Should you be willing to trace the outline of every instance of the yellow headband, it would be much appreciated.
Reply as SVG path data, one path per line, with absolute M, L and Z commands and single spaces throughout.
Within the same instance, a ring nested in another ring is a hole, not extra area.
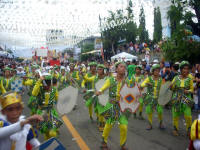
M 2 108 L 3 109 L 12 104 L 19 103 L 22 105 L 23 105 L 22 101 L 21 100 L 21 96 L 15 92 L 9 92 L 1 96 L 0 100 Z

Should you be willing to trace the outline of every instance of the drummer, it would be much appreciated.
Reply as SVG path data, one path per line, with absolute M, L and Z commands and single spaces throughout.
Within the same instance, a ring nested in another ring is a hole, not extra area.
M 104 79 L 105 77 L 104 71 L 105 67 L 103 64 L 98 64 L 97 67 L 97 75 L 95 76 L 90 77 L 84 76 L 84 80 L 87 82 L 92 82 L 93 85 L 99 81 L 97 80 Z M 102 132 L 104 128 L 104 123 L 105 125 L 104 120 L 104 116 L 99 114 L 99 109 L 100 109 L 104 106 L 100 106 L 102 105 L 98 103 L 100 102 L 97 101 L 94 107 L 97 117 L 99 131 Z
M 103 149 L 101 150 L 108 150 L 107 142 L 109 134 L 113 126 L 116 122 L 119 122 L 120 134 L 120 142 L 121 150 L 127 150 L 127 148 L 125 146 L 127 137 L 128 125 L 128 117 L 124 114 L 120 112 L 119 104 L 120 96 L 120 90 L 123 85 L 123 84 L 127 83 L 129 86 L 133 84 L 134 84 L 135 79 L 133 79 L 133 75 L 131 78 L 127 78 L 125 75 L 126 69 L 126 64 L 123 62 L 117 62 L 115 65 L 117 75 L 115 76 L 117 77 L 110 76 L 106 81 L 100 90 L 96 92 L 96 94 L 97 96 L 102 94 L 106 89 L 109 89 L 109 101 L 106 105 L 105 108 L 111 106 L 112 109 L 109 111 L 109 116 L 107 120 L 106 119 L 106 124 L 103 131 L 102 137 L 103 139 L 101 148 Z
M 52 117 L 47 117 L 47 119 L 41 124 L 40 131 L 43 135 L 44 134 L 45 139 L 47 140 L 52 137 L 57 137 L 59 130 L 60 125 L 62 124 L 60 120 L 57 112 L 55 108 L 55 104 L 57 103 L 58 97 L 58 90 L 52 84 L 52 76 L 49 74 L 47 73 L 40 77 L 40 78 L 35 85 L 31 94 L 37 98 L 37 110 L 36 114 L 42 115 L 47 114 L 45 115 L 50 116 Z
M 35 64 L 31 66 L 31 72 L 28 72 L 27 76 L 31 78 L 35 76 L 37 68 L 38 70 L 39 68 L 39 66 Z
M 80 82 L 80 78 L 79 71 L 76 71 L 75 68 L 75 64 L 74 63 L 70 63 L 69 65 L 70 71 L 65 75 L 67 75 L 67 79 L 66 79 L 69 83 L 69 85 L 73 85 L 73 81 L 69 78 L 74 78 L 72 79 L 78 83 Z
M 37 71 L 34 70 L 38 67 L 35 65 L 31 67 L 33 68 L 32 69 L 33 73 L 32 71 L 28 76 L 27 78 L 27 76 L 23 78 L 23 85 L 28 86 L 29 86 L 28 93 L 29 97 L 30 95 L 28 102 L 28 106 L 31 110 L 31 113 L 32 115 L 36 113 L 37 107 L 34 105 L 31 104 L 34 103 L 35 99 L 36 100 L 34 96 L 32 96 L 32 91 L 39 78 L 39 70 L 35 70 Z
M 164 129 L 163 122 L 163 108 L 162 106 L 158 104 L 158 96 L 162 82 L 162 77 L 161 79 L 159 72 L 160 74 L 160 65 L 158 64 L 154 64 L 151 69 L 152 73 L 152 76 L 148 76 L 145 80 L 141 85 L 141 89 L 144 89 L 142 88 L 147 87 L 147 93 L 144 99 L 144 101 L 147 105 L 146 108 L 146 112 L 148 117 L 149 125 L 147 128 L 147 130 L 152 130 L 152 115 L 155 109 L 157 110 L 159 122 L 159 127 L 160 129 Z
M 137 65 L 135 69 L 136 74 L 135 75 L 135 80 L 139 85 L 144 79 L 144 75 L 141 74 L 142 66 L 138 65 Z M 140 102 L 139 111 L 139 119 L 143 120 L 144 119 L 142 115 L 143 110 L 143 106 L 144 102 L 143 104 L 143 99 L 144 98 L 140 97 L 139 102 Z M 134 114 L 134 118 L 136 118 L 136 111 Z
M 186 130 L 188 133 L 189 134 L 192 121 L 191 108 L 187 103 L 183 102 L 183 98 L 184 99 L 189 102 L 190 100 L 191 102 L 193 101 L 192 96 L 193 90 L 194 92 L 193 82 L 192 78 L 189 75 L 189 62 L 185 61 L 182 61 L 179 66 L 180 68 L 181 74 L 176 76 L 173 80 L 171 84 L 171 88 L 173 92 L 172 101 L 172 110 L 173 124 L 174 128 L 173 133 L 176 137 L 177 136 L 179 135 L 178 130 L 179 115 L 184 114 L 185 119 L 186 123 Z
M 61 70 L 60 68 L 61 72 L 59 79 L 59 83 L 58 90 L 60 90 L 67 86 L 66 81 L 66 71 L 64 66 L 61 66 Z
M 95 62 L 90 62 L 89 65 L 90 69 L 90 73 L 89 71 L 84 77 L 85 78 L 95 77 L 96 75 L 96 71 L 97 63 Z M 81 87 L 85 88 L 85 86 L 87 90 L 95 89 L 94 88 L 94 82 L 88 81 L 84 79 L 81 84 Z M 88 107 L 89 116 L 91 121 L 92 123 L 93 121 L 93 108 L 91 103 Z

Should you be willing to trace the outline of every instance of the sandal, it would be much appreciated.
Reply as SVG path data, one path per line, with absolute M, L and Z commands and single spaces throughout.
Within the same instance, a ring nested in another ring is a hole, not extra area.
M 160 124 L 159 127 L 160 130 L 164 130 L 165 128 L 163 124 Z
M 98 127 L 100 132 L 103 132 L 104 128 L 105 127 L 101 125 Z
M 109 149 L 106 143 L 104 141 L 101 146 L 100 145 L 101 150 L 109 150 Z
M 175 128 L 173 131 L 173 135 L 175 136 L 179 136 L 179 134 L 177 130 Z
M 124 146 L 122 146 L 120 150 L 127 150 L 129 149 Z
M 149 131 L 152 130 L 152 126 L 150 125 L 145 129 Z

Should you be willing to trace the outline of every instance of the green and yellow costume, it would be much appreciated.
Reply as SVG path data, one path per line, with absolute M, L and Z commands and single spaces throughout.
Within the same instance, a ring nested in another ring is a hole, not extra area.
M 23 80 L 23 85 L 28 86 L 29 86 L 29 89 L 28 94 L 30 97 L 28 101 L 28 106 L 31 110 L 31 114 L 35 114 L 37 110 L 37 107 L 35 103 L 35 98 L 36 97 L 32 96 L 32 91 L 37 81 L 37 79 L 32 77 L 32 79 Z
M 91 71 L 90 73 L 89 71 L 85 76 L 84 74 L 84 78 L 81 84 L 82 89 L 83 88 L 86 88 L 88 90 L 94 89 L 95 87 L 95 79 L 96 75 L 92 75 Z M 90 96 L 89 99 L 85 100 L 87 101 L 86 106 L 88 107 L 89 115 L 89 116 L 91 120 L 93 119 L 92 115 L 93 117 L 93 106 L 91 102 L 92 102 L 92 98 Z M 97 66 L 97 63 L 93 62 L 92 62 L 88 65 L 90 66 L 94 65 Z M 92 77 L 94 79 L 90 80 L 86 80 Z
M 2 77 L 0 80 L 0 94 L 5 94 L 7 92 L 11 90 L 11 84 L 14 80 L 14 77 L 8 77 L 10 78 Z M 7 67 L 3 70 L 5 71 L 6 70 L 11 71 L 11 68 Z
M 122 113 L 120 110 L 119 104 L 120 96 L 120 91 L 124 84 L 126 83 L 130 87 L 135 85 L 135 81 L 134 77 L 128 78 L 127 78 L 122 81 L 121 82 L 117 81 L 115 77 L 111 76 L 106 81 L 103 86 L 100 90 L 100 92 L 104 92 L 107 89 L 109 89 L 109 101 L 106 105 L 104 109 L 105 109 L 104 113 L 102 113 L 106 115 L 106 125 L 105 125 L 102 137 L 103 137 L 103 142 L 107 143 L 108 137 L 111 130 L 115 122 L 119 122 L 120 134 L 120 146 L 124 146 L 126 142 L 127 136 L 127 130 L 129 113 Z
M 73 78 L 75 81 L 76 82 L 80 85 L 80 80 L 79 71 L 75 71 L 75 70 L 72 72 L 67 73 L 67 80 L 69 83 L 69 85 L 73 85 L 73 81 L 69 78 Z
M 57 87 L 51 86 L 51 87 L 50 91 L 46 91 L 44 90 L 42 80 L 39 79 L 33 89 L 32 94 L 32 95 L 36 97 L 36 101 L 37 109 L 36 114 L 42 115 L 46 115 L 45 121 L 40 124 L 39 128 L 41 133 L 43 133 L 45 137 L 45 139 L 48 139 L 52 137 L 56 137 L 59 128 L 62 124 L 62 123 L 59 118 L 58 114 L 55 108 L 54 109 L 56 102 L 57 104 L 58 96 L 58 92 L 56 88 Z M 48 76 L 44 77 L 48 80 L 53 77 Z
M 153 79 L 153 76 L 148 76 L 150 77 L 147 77 L 141 85 L 142 88 L 147 87 L 147 92 L 145 97 L 144 98 L 144 102 L 146 105 L 146 115 L 147 113 L 149 123 L 152 128 L 152 115 L 154 111 L 155 108 L 158 114 L 158 118 L 161 126 L 163 119 L 163 108 L 162 106 L 158 104 L 158 97 L 159 93 L 162 83 L 162 78 L 160 77 L 156 80 Z M 151 69 L 156 69 L 160 67 L 158 66 L 157 66 Z
M 179 75 L 175 77 L 172 82 L 172 89 L 173 93 L 172 100 L 172 109 L 173 125 L 175 130 L 178 130 L 179 115 L 184 114 L 185 119 L 186 123 L 186 130 L 189 131 L 187 130 L 191 127 L 192 121 L 191 108 L 188 104 L 193 102 L 192 98 L 192 94 L 194 90 L 193 83 L 193 81 L 189 76 L 185 78 L 181 78 L 181 76 Z M 185 89 L 186 90 L 189 92 L 188 94 L 184 93 Z
M 104 126 L 104 116 L 99 114 L 101 113 L 100 112 L 103 108 L 103 106 L 98 102 L 98 98 L 97 97 L 93 98 L 91 97 L 87 100 L 86 105 L 88 108 L 89 106 L 89 114 L 91 118 L 92 116 L 92 105 L 94 102 L 94 107 L 97 117 L 97 118 L 99 125 L 99 130 L 102 131 Z M 95 83 L 97 83 L 101 78 L 97 75 L 90 77 L 89 77 L 86 75 L 85 74 L 84 79 L 88 84 L 88 82 L 92 83 L 92 87 L 93 85 L 92 89 L 94 89 Z M 105 68 L 104 65 L 99 64 L 97 67 L 98 68 Z
M 139 116 L 143 118 L 142 115 L 144 102 L 142 97 L 140 97 L 139 100 L 140 104 L 139 109 Z M 135 76 L 135 80 L 137 84 L 138 82 L 138 84 L 142 82 L 144 79 L 144 75 L 139 75 L 138 77 L 136 73 Z M 140 66 L 136 66 L 136 68 L 138 68 L 142 70 L 142 67 Z M 134 115 L 136 116 L 136 112 Z

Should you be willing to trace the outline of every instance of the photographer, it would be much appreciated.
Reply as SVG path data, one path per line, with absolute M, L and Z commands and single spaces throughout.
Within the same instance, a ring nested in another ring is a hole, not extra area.
M 161 71 L 161 77 L 166 81 L 172 81 L 174 76 L 174 74 L 171 70 L 169 62 L 165 62 L 164 65 L 164 67 Z

